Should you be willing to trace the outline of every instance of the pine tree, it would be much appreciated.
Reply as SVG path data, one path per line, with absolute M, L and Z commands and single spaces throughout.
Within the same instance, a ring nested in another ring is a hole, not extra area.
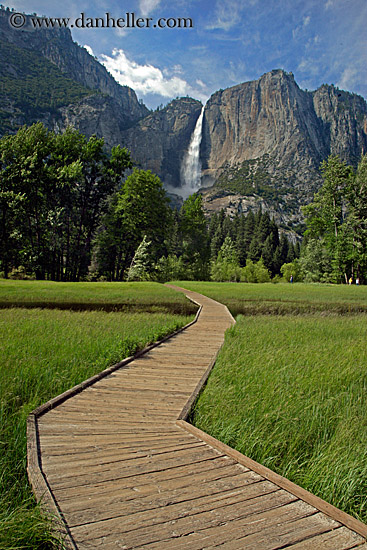
M 127 280 L 130 281 L 140 281 L 147 280 L 148 276 L 149 268 L 149 258 L 148 249 L 151 243 L 147 241 L 146 235 L 144 235 L 143 239 L 139 245 L 135 253 L 128 271 Z

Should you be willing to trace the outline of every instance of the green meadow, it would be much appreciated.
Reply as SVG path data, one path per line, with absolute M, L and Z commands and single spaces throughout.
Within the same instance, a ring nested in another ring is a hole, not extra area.
M 195 310 L 180 293 L 154 283 L 110 284 L 50 283 L 46 282 L 0 281 L 1 300 L 8 304 L 0 313 L 0 548 L 29 550 L 59 548 L 57 543 L 32 496 L 26 474 L 26 419 L 29 413 L 44 402 L 170 333 L 191 321 L 194 315 L 188 313 Z M 87 311 L 64 309 L 68 303 L 78 304 L 89 303 Z M 48 302 L 49 308 L 34 308 L 35 302 Z M 116 311 L 104 310 L 105 304 L 116 305 Z M 118 311 L 122 304 L 129 304 L 128 310 Z M 187 314 L 173 314 L 176 310 Z M 15 302 L 18 307 L 8 307 Z
M 181 294 L 160 284 L 148 282 L 131 283 L 107 282 L 83 283 L 22 280 L 0 280 L 0 308 L 11 307 L 34 307 L 66 309 L 77 310 L 134 311 L 141 310 L 145 312 L 156 311 L 189 314 L 196 312 L 196 307 Z
M 366 523 L 367 518 L 367 317 L 365 313 L 367 302 L 367 287 L 332 286 L 296 284 L 260 285 L 221 283 L 216 284 L 183 282 L 182 286 L 200 292 L 227 304 L 233 314 L 243 311 L 237 318 L 237 324 L 227 332 L 226 339 L 215 366 L 191 413 L 191 420 L 196 426 Z
M 270 283 L 224 283 L 184 281 L 180 281 L 173 284 L 201 293 L 227 305 L 234 316 L 240 314 L 246 315 L 269 314 L 299 314 L 316 312 L 345 314 L 367 312 L 367 286 L 294 283 L 280 283 L 276 284 Z

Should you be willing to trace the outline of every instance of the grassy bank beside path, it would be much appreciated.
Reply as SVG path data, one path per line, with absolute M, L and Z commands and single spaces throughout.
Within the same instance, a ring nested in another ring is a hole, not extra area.
M 173 283 L 184 288 L 201 293 L 227 305 L 234 316 L 241 314 L 245 315 L 268 314 L 300 314 L 318 312 L 348 314 L 367 312 L 367 286 L 345 285 L 308 284 L 300 283 L 281 283 L 277 284 L 267 283 L 260 284 L 242 283 L 225 283 L 181 281 Z
M 228 305 L 232 313 L 245 312 L 237 317 L 237 324 L 227 332 L 224 346 L 192 412 L 191 420 L 194 425 L 364 522 L 367 522 L 367 319 L 365 311 L 367 301 L 367 287 L 308 285 L 263 285 L 179 282 L 181 286 L 204 294 Z M 273 314 L 280 310 L 282 315 Z
M 68 309 L 79 311 L 88 310 L 121 311 L 164 311 L 186 315 L 196 312 L 197 307 L 188 300 L 181 294 L 161 284 L 151 282 L 113 283 L 107 282 L 83 283 L 64 283 L 48 281 L 19 281 L 0 279 L 0 308 L 15 307 L 34 307 Z

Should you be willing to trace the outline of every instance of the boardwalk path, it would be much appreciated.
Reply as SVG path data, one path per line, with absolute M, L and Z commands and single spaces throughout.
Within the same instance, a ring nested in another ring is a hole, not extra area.
M 338 550 L 355 548 L 367 550 L 364 538 L 353 531 L 366 535 L 367 531 L 365 526 L 189 425 L 183 419 L 197 391 L 223 342 L 225 330 L 234 323 L 226 307 L 191 291 L 186 293 L 203 306 L 197 322 L 178 335 L 79 392 L 50 402 L 30 416 L 28 426 L 28 472 L 38 498 L 42 496 L 48 508 L 59 513 L 63 520 L 62 527 L 67 533 L 67 547 L 81 550 L 99 548 L 106 550 L 142 548 L 146 550 L 199 550 L 204 548 L 241 549 L 315 549 Z M 337 519 L 330 519 L 323 511 Z

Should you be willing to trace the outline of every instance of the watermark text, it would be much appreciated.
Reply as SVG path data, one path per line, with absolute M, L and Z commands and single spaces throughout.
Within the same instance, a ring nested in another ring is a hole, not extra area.
M 53 18 L 33 16 L 27 16 L 22 13 L 12 12 L 9 17 L 9 23 L 14 28 L 21 29 L 25 28 L 30 29 L 76 28 L 84 29 L 87 28 L 106 28 L 129 29 L 157 28 L 162 29 L 166 28 L 173 29 L 184 29 L 193 28 L 194 24 L 192 18 L 188 17 L 184 18 L 178 17 L 162 17 L 155 19 L 151 17 L 139 17 L 133 12 L 129 12 L 120 17 L 113 17 L 110 13 L 106 12 L 102 17 L 89 17 L 83 12 L 76 19 L 66 18 Z

